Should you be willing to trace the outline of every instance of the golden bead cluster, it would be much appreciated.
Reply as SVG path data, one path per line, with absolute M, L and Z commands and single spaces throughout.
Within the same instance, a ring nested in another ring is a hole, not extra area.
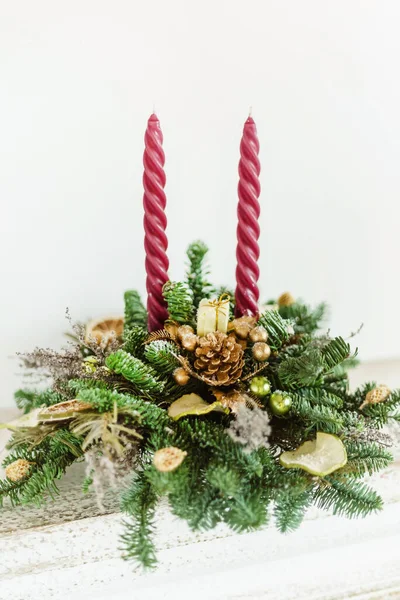
M 267 361 L 271 353 L 271 349 L 267 342 L 268 338 L 268 334 L 265 328 L 260 325 L 256 325 L 256 319 L 253 317 L 243 316 L 232 321 L 229 327 L 235 332 L 236 336 L 242 340 L 242 344 L 245 348 L 249 342 L 253 344 L 252 349 L 253 358 L 258 362 L 263 362 Z

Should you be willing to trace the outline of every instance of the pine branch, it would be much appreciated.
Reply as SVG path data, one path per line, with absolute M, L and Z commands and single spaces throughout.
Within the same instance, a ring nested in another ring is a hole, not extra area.
M 159 340 L 148 344 L 145 349 L 145 356 L 148 362 L 162 375 L 170 375 L 176 368 L 180 366 L 180 363 L 177 357 L 178 351 L 176 345 L 171 342 Z
M 302 419 L 307 425 L 308 430 L 311 428 L 329 433 L 337 433 L 343 431 L 344 423 L 342 414 L 332 406 L 322 404 L 318 405 L 310 402 L 306 392 L 304 396 L 301 389 L 300 391 L 292 395 L 293 402 L 291 410 L 292 414 Z
M 186 275 L 186 282 L 192 291 L 193 297 L 193 303 L 196 309 L 203 298 L 209 298 L 213 292 L 213 288 L 207 279 L 209 272 L 205 265 L 205 258 L 208 252 L 208 248 L 202 241 L 196 241 L 190 245 L 187 251 L 187 255 L 189 260 L 189 268 Z
M 145 568 L 154 568 L 157 562 L 153 539 L 154 531 L 155 510 L 158 501 L 158 497 L 153 487 L 147 478 L 146 473 L 143 471 L 136 474 L 131 484 L 122 497 L 121 504 L 121 510 L 131 517 L 130 521 L 124 520 L 125 531 L 121 538 L 124 544 L 126 553 L 124 558 L 136 560 Z
M 329 341 L 321 350 L 325 362 L 327 366 L 327 372 L 333 369 L 339 365 L 344 361 L 350 357 L 350 345 L 344 341 L 342 337 L 337 337 Z M 357 350 L 354 355 L 356 357 Z
M 230 469 L 225 465 L 214 464 L 212 462 L 208 467 L 206 473 L 206 477 L 209 483 L 214 487 L 218 489 L 219 493 L 227 497 L 234 497 L 239 491 L 241 482 L 239 473 L 237 471 Z
M 289 356 L 284 358 L 278 368 L 278 376 L 284 387 L 289 389 L 293 389 L 322 384 L 322 376 L 325 366 L 321 352 L 315 348 L 309 348 L 304 350 L 300 356 L 293 357 Z
M 299 392 L 303 398 L 309 402 L 313 406 L 321 406 L 321 405 L 334 408 L 335 409 L 341 409 L 343 406 L 343 399 L 338 395 L 323 388 L 315 388 L 305 388 L 300 390 Z
M 261 500 L 261 495 L 260 490 L 245 493 L 241 496 L 236 495 L 229 510 L 224 515 L 225 522 L 230 526 L 233 531 L 238 532 L 251 531 L 259 528 L 268 522 L 268 507 Z
M 59 492 L 55 481 L 61 478 L 66 469 L 70 465 L 82 455 L 80 440 L 66 429 L 59 429 L 54 434 L 49 436 L 39 445 L 32 448 L 26 447 L 19 447 L 9 454 L 4 462 L 4 466 L 11 463 L 19 458 L 24 458 L 33 464 L 28 478 L 15 482 L 7 480 L 0 481 L 0 505 L 7 496 L 13 505 L 33 503 L 38 505 L 42 504 L 49 494 L 52 498 Z
M 179 282 L 167 282 L 163 289 L 163 294 L 168 306 L 168 311 L 170 319 L 179 323 L 193 323 L 195 309 L 194 307 L 192 293 L 190 289 L 186 284 Z
M 391 453 L 374 442 L 369 442 L 363 441 L 361 442 L 346 440 L 345 443 L 348 459 L 348 464 L 339 472 L 342 474 L 351 474 L 355 476 L 361 477 L 368 473 L 370 475 L 378 471 L 386 468 L 393 461 L 393 457 Z
M 110 386 L 108 382 L 98 379 L 73 379 L 68 382 L 67 387 L 72 393 L 72 395 L 78 396 L 81 391 L 96 389 L 101 390 L 109 390 Z
M 321 326 L 321 322 L 325 317 L 327 309 L 327 305 L 324 303 L 319 304 L 314 310 L 303 304 L 295 302 L 293 305 L 285 307 L 280 307 L 279 310 L 280 315 L 285 319 L 290 320 L 294 323 L 294 329 L 297 334 L 312 334 L 319 330 Z
M 130 409 L 132 417 L 133 415 L 141 429 L 146 429 L 148 433 L 157 434 L 170 424 L 170 420 L 165 410 L 153 403 L 137 397 L 127 394 L 121 394 L 114 390 L 89 389 L 87 390 L 82 390 L 79 394 L 77 398 L 92 405 L 94 409 L 100 413 L 109 412 L 113 411 L 115 406 L 119 409 Z
M 288 328 L 292 323 L 283 319 L 280 315 L 278 311 L 267 311 L 260 316 L 258 324 L 264 327 L 268 333 L 268 343 L 273 351 L 279 350 L 281 347 L 289 338 Z
M 31 390 L 19 389 L 21 390 L 16 391 L 14 395 L 17 407 L 22 410 L 26 414 L 35 408 L 39 408 L 42 406 L 50 406 L 64 400 L 63 396 L 61 394 L 50 389 L 42 392 Z
M 138 292 L 134 290 L 129 290 L 124 293 L 125 308 L 124 331 L 124 337 L 132 326 L 139 326 L 147 329 L 147 312 L 141 300 Z
M 282 533 L 293 531 L 301 525 L 306 511 L 310 505 L 312 500 L 312 493 L 311 488 L 306 490 L 302 489 L 298 490 L 297 488 L 291 489 L 286 488 L 276 495 L 274 510 L 274 515 L 277 527 Z
M 141 359 L 144 355 L 145 348 L 144 343 L 147 339 L 148 335 L 147 329 L 137 325 L 132 325 L 124 334 L 124 341 L 123 350 L 136 357 Z
M 334 515 L 342 515 L 349 518 L 364 517 L 373 512 L 381 510 L 383 506 L 382 498 L 371 488 L 365 484 L 361 483 L 357 480 L 346 479 L 346 481 L 336 481 L 331 477 L 326 477 L 326 484 L 322 483 L 313 496 L 318 507 L 327 510 L 332 509 Z
M 156 371 L 149 365 L 144 364 L 142 361 L 132 356 L 122 349 L 106 357 L 106 366 L 112 371 L 121 375 L 135 386 L 140 393 L 145 395 L 149 393 L 158 394 L 162 392 L 164 384 L 158 377 Z

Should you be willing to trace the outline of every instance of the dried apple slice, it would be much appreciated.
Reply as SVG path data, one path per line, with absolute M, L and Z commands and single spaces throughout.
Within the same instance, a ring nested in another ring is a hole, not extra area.
M 305 442 L 295 450 L 284 452 L 280 457 L 280 463 L 287 468 L 300 468 L 315 476 L 326 476 L 347 464 L 347 455 L 346 450 L 341 440 L 335 435 L 322 432 L 318 432 L 315 440 Z
M 210 404 L 206 402 L 197 394 L 192 393 L 184 395 L 169 406 L 168 410 L 168 414 L 172 419 L 177 420 L 182 417 L 190 415 L 202 415 L 214 411 L 229 413 L 228 409 L 223 407 L 221 403 L 217 401 Z

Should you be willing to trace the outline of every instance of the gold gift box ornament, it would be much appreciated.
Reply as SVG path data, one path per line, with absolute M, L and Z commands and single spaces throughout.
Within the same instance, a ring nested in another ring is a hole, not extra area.
M 211 299 L 204 299 L 200 301 L 197 316 L 197 336 L 205 336 L 209 333 L 217 331 L 224 333 L 227 333 L 229 318 L 229 304 L 230 298 L 228 294 L 222 294 L 219 299 L 209 300 Z

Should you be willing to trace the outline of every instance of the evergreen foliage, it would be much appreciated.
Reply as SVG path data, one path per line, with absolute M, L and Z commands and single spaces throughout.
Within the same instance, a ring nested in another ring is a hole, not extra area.
M 259 325 L 263 326 L 268 331 L 268 342 L 272 350 L 276 351 L 280 349 L 283 344 L 288 341 L 290 336 L 289 331 L 289 326 L 291 326 L 291 321 L 283 319 L 278 311 L 272 310 L 268 310 L 261 315 L 259 319 Z
M 82 411 L 69 418 L 36 424 L 15 429 L 4 465 L 9 465 L 19 458 L 29 461 L 31 467 L 27 475 L 15 482 L 7 478 L 0 482 L 0 500 L 7 498 L 14 504 L 43 501 L 57 493 L 56 482 L 68 467 L 88 450 L 114 461 L 125 472 L 132 471 L 132 478 L 122 493 L 121 507 L 127 516 L 123 538 L 125 557 L 133 559 L 150 568 L 155 566 L 154 524 L 156 507 L 162 497 L 166 497 L 173 515 L 185 519 L 193 530 L 207 530 L 224 521 L 233 531 L 249 531 L 265 525 L 272 515 L 279 531 L 290 532 L 299 526 L 308 507 L 314 505 L 350 518 L 366 515 L 382 508 L 382 499 L 359 479 L 387 467 L 393 459 L 379 430 L 392 420 L 400 420 L 400 391 L 394 391 L 382 402 L 363 406 L 367 393 L 377 386 L 371 382 L 350 393 L 347 372 L 356 362 L 349 345 L 342 337 L 331 338 L 319 331 L 325 312 L 325 304 L 312 309 L 302 303 L 263 312 L 256 323 L 266 329 L 271 353 L 268 363 L 259 364 L 253 357 L 250 342 L 243 350 L 244 367 L 241 379 L 215 390 L 195 372 L 196 356 L 180 344 L 178 334 L 157 332 L 149 338 L 146 311 L 136 291 L 125 293 L 125 321 L 123 339 L 104 351 L 92 350 L 95 358 L 88 369 L 78 345 L 73 355 L 74 369 L 65 369 L 47 391 L 19 390 L 16 394 L 16 403 L 25 413 L 66 401 L 81 403 Z M 184 323 L 196 327 L 196 311 L 201 298 L 218 297 L 227 289 L 211 287 L 205 265 L 207 246 L 196 241 L 188 250 L 189 265 L 185 283 L 168 283 L 163 287 L 172 332 Z M 314 440 L 318 432 L 336 435 L 347 450 L 348 463 L 326 476 L 312 475 L 300 468 L 286 469 L 278 460 L 283 451 L 296 449 L 307 440 Z M 251 420 L 251 432 L 241 432 L 241 444 L 234 440 L 227 432 L 239 424 L 239 411 L 226 413 L 213 411 L 206 414 L 188 414 L 176 420 L 169 417 L 168 408 L 175 400 L 193 392 L 207 402 L 213 403 L 233 391 L 246 399 Z M 255 397 L 249 385 L 254 374 L 268 379 L 273 393 L 279 391 L 290 396 L 291 406 L 287 413 L 279 415 L 272 411 L 268 397 Z M 153 461 L 155 453 L 169 447 L 177 448 L 186 453 L 182 463 L 173 470 L 159 470 Z M 174 380 L 176 369 L 189 365 L 190 380 L 185 386 Z M 252 445 L 266 420 L 270 432 L 269 441 Z M 93 471 L 84 481 L 83 487 L 87 492 L 97 474 Z M 230 292 L 231 316 L 234 312 L 234 294 Z
M 7 496 L 13 505 L 33 503 L 40 505 L 48 494 L 52 499 L 59 492 L 55 481 L 61 478 L 66 469 L 70 465 L 83 454 L 80 444 L 80 439 L 65 429 L 61 429 L 44 439 L 40 445 L 31 447 L 25 446 L 20 446 L 11 451 L 3 463 L 4 467 L 21 458 L 32 463 L 31 473 L 29 477 L 16 482 L 8 480 L 0 481 L 0 504 Z
M 187 323 L 193 323 L 194 316 L 194 312 L 193 296 L 191 290 L 186 283 L 179 282 L 169 282 L 164 286 L 163 293 L 164 297 L 167 303 L 170 319 L 180 324 Z
M 125 325 L 125 329 L 128 333 L 131 328 L 135 326 L 139 326 L 145 328 L 147 325 L 147 312 L 141 300 L 138 292 L 134 290 L 129 290 L 124 293 L 125 307 L 125 317 L 124 321 Z
M 189 267 L 186 276 L 186 281 L 192 292 L 194 306 L 196 309 L 203 298 L 209 298 L 214 291 L 212 286 L 207 279 L 209 272 L 205 264 L 206 256 L 208 252 L 208 247 L 201 241 L 196 241 L 190 245 L 187 251 L 189 262 Z
M 17 407 L 22 410 L 26 414 L 36 408 L 43 406 L 50 406 L 63 400 L 63 396 L 59 393 L 50 389 L 43 391 L 20 389 L 15 392 L 14 397 Z
M 149 365 L 147 365 L 139 359 L 132 356 L 124 350 L 120 349 L 106 358 L 106 366 L 112 371 L 123 376 L 128 381 L 134 384 L 140 394 L 144 394 L 153 393 L 157 394 L 161 392 L 163 387 L 163 383 L 158 378 L 156 371 Z
M 146 346 L 145 353 L 146 358 L 156 371 L 163 375 L 171 374 L 180 364 L 180 363 L 177 357 L 177 348 L 173 343 L 163 340 L 159 340 L 151 343 Z

